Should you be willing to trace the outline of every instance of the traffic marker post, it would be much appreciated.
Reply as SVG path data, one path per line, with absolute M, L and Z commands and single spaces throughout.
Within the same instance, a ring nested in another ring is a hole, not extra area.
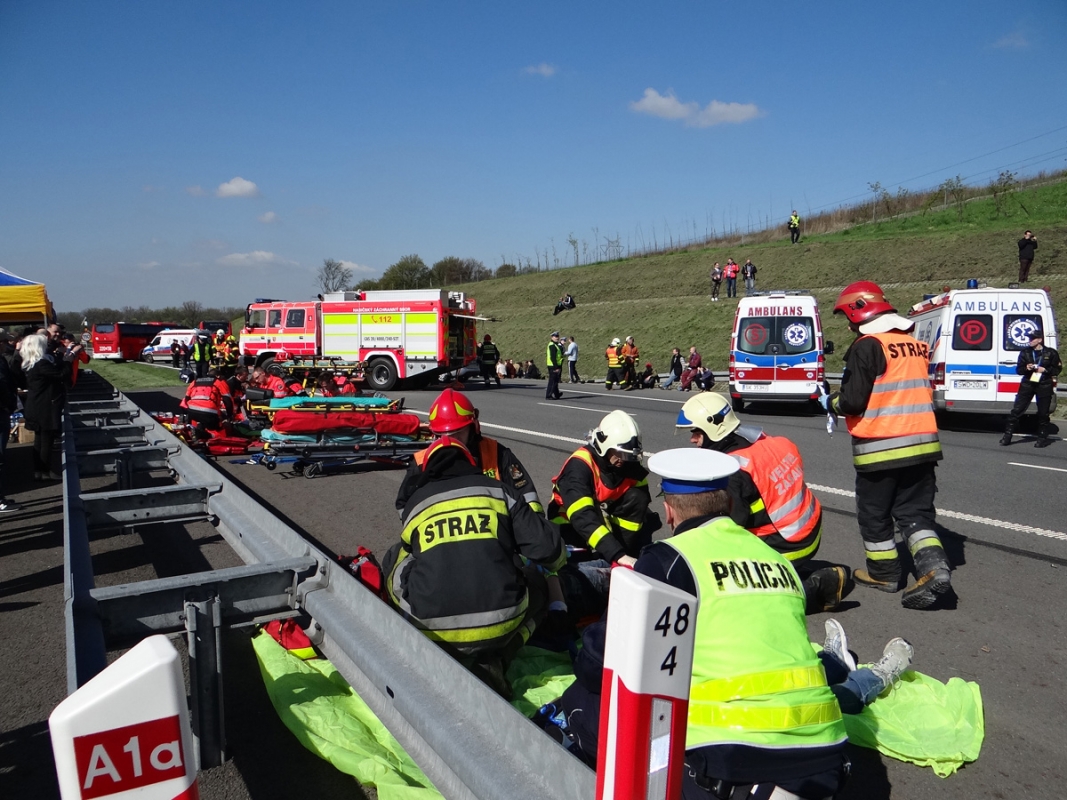
M 613 569 L 611 576 L 602 687 L 596 797 L 600 800 L 675 800 L 681 797 L 688 704 L 692 667 L 697 597 L 623 567 Z
M 48 719 L 62 800 L 93 800 L 136 790 L 137 800 L 198 800 L 197 773 L 186 695 L 179 654 L 164 635 L 149 636 L 59 704 Z

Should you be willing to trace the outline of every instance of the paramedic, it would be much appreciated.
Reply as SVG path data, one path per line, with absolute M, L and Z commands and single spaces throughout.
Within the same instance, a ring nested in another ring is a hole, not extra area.
M 509 662 L 548 610 L 548 587 L 538 565 L 551 573 L 563 566 L 567 557 L 557 527 L 534 512 L 513 489 L 483 474 L 466 447 L 448 435 L 432 443 L 422 461 L 416 487 L 403 508 L 401 541 L 388 550 L 383 563 L 390 602 L 430 639 L 474 660 L 476 673 L 501 695 L 510 698 L 510 688 L 504 675 Z M 520 555 L 533 563 L 519 568 Z
M 643 547 L 651 542 L 651 535 L 662 526 L 659 515 L 650 510 L 651 498 L 648 487 L 648 472 L 641 464 L 642 448 L 639 428 L 632 416 L 617 409 L 604 417 L 597 428 L 588 433 L 588 443 L 570 455 L 553 481 L 553 493 L 548 512 L 549 519 L 561 525 L 562 534 L 570 545 L 593 548 L 605 561 L 632 565 Z
M 684 769 L 682 798 L 789 798 L 807 800 L 832 797 L 843 784 L 849 766 L 845 752 L 847 737 L 839 704 L 827 683 L 822 660 L 816 655 L 809 640 L 804 616 L 805 598 L 791 562 L 729 519 L 728 477 L 738 468 L 735 459 L 710 450 L 677 449 L 658 452 L 649 461 L 650 470 L 662 477 L 666 518 L 674 536 L 647 546 L 635 564 L 636 571 L 698 597 Z M 587 755 L 596 750 L 598 709 L 605 626 L 598 622 L 587 629 L 575 668 L 578 679 L 560 700 L 572 733 Z M 764 571 L 748 570 L 755 563 Z
M 191 382 L 184 397 L 179 404 L 181 408 L 186 409 L 191 420 L 199 424 L 206 430 L 218 430 L 222 422 L 228 418 L 228 412 L 217 384 L 216 377 L 208 375 Z
M 1054 388 L 1054 378 L 1062 371 L 1062 363 L 1058 352 L 1054 349 L 1043 346 L 1043 332 L 1037 328 L 1031 333 L 1029 347 L 1020 351 L 1015 372 L 1023 377 L 1000 444 L 1009 445 L 1020 417 L 1028 408 L 1035 395 L 1039 428 L 1035 447 L 1043 448 L 1052 444 L 1049 435 L 1050 420 L 1049 415 Z
M 854 570 L 855 583 L 890 593 L 898 592 L 903 574 L 894 537 L 894 523 L 913 557 L 916 581 L 903 591 L 902 606 L 914 609 L 926 608 L 951 590 L 951 566 L 935 529 L 936 464 L 942 457 L 928 374 L 929 346 L 909 335 L 914 323 L 896 314 L 877 284 L 863 280 L 847 286 L 838 297 L 833 313 L 846 315 L 850 328 L 859 335 L 845 354 L 845 369 L 840 390 L 820 401 L 835 412 L 845 415 L 852 442 L 858 521 L 866 555 L 866 569 Z
M 477 410 L 465 394 L 448 387 L 434 401 L 429 410 L 429 428 L 437 436 L 448 435 L 467 448 L 485 475 L 506 485 L 518 496 L 527 502 L 535 513 L 544 516 L 544 510 L 530 474 L 510 449 L 491 438 L 482 435 Z M 428 449 L 416 454 L 403 480 L 396 499 L 396 508 L 401 512 L 415 490 L 422 472 L 422 465 Z
M 786 558 L 804 576 L 803 583 L 809 613 L 835 610 L 849 587 L 849 569 L 844 565 L 835 565 L 815 570 L 803 568 L 818 551 L 821 540 L 822 506 L 805 482 L 802 458 L 795 444 L 786 437 L 766 435 L 760 428 L 741 424 L 728 398 L 715 393 L 701 393 L 687 400 L 678 414 L 676 428 L 689 430 L 691 444 L 731 455 L 740 463 L 740 469 L 729 477 L 728 491 L 732 504 L 730 515 L 734 522 L 749 530 Z

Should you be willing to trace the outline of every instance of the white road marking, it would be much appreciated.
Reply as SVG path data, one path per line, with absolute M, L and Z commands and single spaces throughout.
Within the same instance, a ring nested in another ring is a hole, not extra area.
M 1060 532 L 1012 522 L 993 519 L 939 508 L 936 513 L 941 516 L 1003 529 L 1032 534 L 1067 542 L 1067 533 Z M 568 437 L 520 428 L 481 422 L 482 427 L 581 445 L 587 442 L 583 439 Z M 821 492 L 846 497 L 855 497 L 855 491 L 808 483 L 809 488 Z M 427 417 L 429 412 L 406 409 Z M 646 451 L 646 457 L 655 454 Z
M 1067 473 L 1067 469 L 1039 465 L 1029 464 L 1018 462 L 1007 462 L 1011 465 L 1014 466 L 1038 469 L 1061 472 Z
M 1033 534 L 1044 537 L 1067 541 L 1067 534 L 1046 529 L 959 512 L 938 508 L 936 512 L 939 516 L 971 522 L 1004 529 Z M 818 491 L 846 497 L 855 497 L 855 492 L 816 484 L 808 484 L 809 488 Z
M 599 414 L 603 414 L 604 413 L 603 409 L 595 409 L 591 408 L 574 406 L 562 404 L 558 402 L 539 402 L 538 405 L 552 407 L 586 411 Z
M 662 402 L 680 405 L 684 404 L 685 400 L 673 400 L 665 398 L 661 398 L 642 396 L 645 391 L 651 392 L 656 390 L 641 390 L 643 394 L 638 394 L 628 393 L 626 397 L 634 399 L 641 399 L 656 402 Z M 604 396 L 609 393 L 603 392 L 593 392 L 571 389 L 567 389 L 566 393 L 572 393 L 596 396 Z

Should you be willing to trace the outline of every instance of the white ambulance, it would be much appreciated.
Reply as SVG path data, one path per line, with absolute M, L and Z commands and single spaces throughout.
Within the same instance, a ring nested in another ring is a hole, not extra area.
M 729 366 L 730 393 L 734 410 L 741 413 L 747 401 L 806 402 L 817 400 L 820 386 L 825 378 L 825 355 L 833 352 L 833 342 L 824 342 L 817 300 L 812 295 L 797 291 L 759 292 L 740 299 L 732 333 Z
M 950 291 L 927 298 L 913 307 L 907 316 L 915 323 L 914 336 L 930 346 L 929 372 L 934 394 L 935 408 L 942 411 L 992 413 L 1003 414 L 1011 410 L 1021 379 L 1015 370 L 1020 350 L 1028 348 L 1030 336 L 1034 331 L 1042 331 L 1046 345 L 1055 348 L 1057 339 L 1054 312 L 1046 290 L 1023 288 L 1015 289 L 976 288 Z M 1036 405 L 1032 403 L 1027 413 L 1035 413 Z

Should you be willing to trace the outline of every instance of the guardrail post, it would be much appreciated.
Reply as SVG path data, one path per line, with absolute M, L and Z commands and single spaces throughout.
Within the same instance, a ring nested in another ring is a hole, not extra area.
M 225 761 L 224 716 L 222 702 L 222 672 L 220 638 L 221 611 L 217 596 L 201 601 L 185 601 L 186 626 L 191 688 L 193 735 L 197 747 L 200 770 L 218 766 Z

